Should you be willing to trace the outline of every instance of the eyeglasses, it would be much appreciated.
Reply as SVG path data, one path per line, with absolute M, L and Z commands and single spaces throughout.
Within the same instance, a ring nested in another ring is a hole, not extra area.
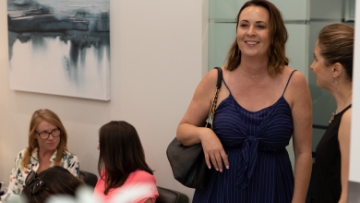
M 43 180 L 37 178 L 37 176 L 36 172 L 32 170 L 28 175 L 25 181 L 25 186 L 30 188 L 29 189 L 31 194 L 35 194 L 37 193 L 43 188 L 49 191 L 51 191 L 45 184 Z
M 40 133 L 36 132 L 39 136 L 41 139 L 47 139 L 50 135 L 51 134 L 54 138 L 59 136 L 60 134 L 60 130 L 57 128 L 55 129 L 50 132 L 45 131 L 41 132 Z

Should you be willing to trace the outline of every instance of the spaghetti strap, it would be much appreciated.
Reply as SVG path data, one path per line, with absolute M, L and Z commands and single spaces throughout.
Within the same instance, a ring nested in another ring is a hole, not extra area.
M 352 105 L 351 103 L 349 106 L 348 106 L 340 112 L 338 113 L 344 112 L 353 106 Z
M 228 90 L 230 93 L 231 95 L 231 92 L 229 88 L 224 79 L 222 79 L 222 83 L 223 82 L 225 86 Z
M 290 80 L 295 71 L 296 71 L 298 70 L 293 70 L 290 75 L 286 85 L 285 87 L 282 95 L 284 95 L 284 94 L 286 90 Z

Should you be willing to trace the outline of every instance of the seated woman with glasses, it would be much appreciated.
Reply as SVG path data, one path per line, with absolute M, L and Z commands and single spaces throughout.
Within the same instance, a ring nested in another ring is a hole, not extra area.
M 158 195 L 155 177 L 153 176 L 153 172 L 146 162 L 143 148 L 136 130 L 132 125 L 124 121 L 112 121 L 100 127 L 99 136 L 99 144 L 98 148 L 100 151 L 98 166 L 100 177 L 94 189 L 94 196 L 100 199 L 102 203 L 113 202 L 144 203 L 154 203 Z
M 35 171 L 31 171 L 28 175 L 25 181 L 25 186 L 22 193 L 27 199 L 29 203 L 41 203 L 45 202 L 48 197 L 59 194 L 63 195 L 67 195 L 75 197 L 75 193 L 76 189 L 80 186 L 85 185 L 83 181 L 78 178 L 74 176 L 67 170 L 59 166 L 55 166 L 40 172 L 38 175 Z
M 33 113 L 30 123 L 30 130 L 28 138 L 29 146 L 18 154 L 15 160 L 15 166 L 12 170 L 10 177 L 10 181 L 7 192 L 1 197 L 0 202 L 2 199 L 5 203 L 12 196 L 20 194 L 23 189 L 24 182 L 28 175 L 31 171 L 40 172 L 54 166 L 60 166 L 66 169 L 75 176 L 78 176 L 79 172 L 79 163 L 78 158 L 67 150 L 67 133 L 62 123 L 57 115 L 49 109 L 40 109 Z

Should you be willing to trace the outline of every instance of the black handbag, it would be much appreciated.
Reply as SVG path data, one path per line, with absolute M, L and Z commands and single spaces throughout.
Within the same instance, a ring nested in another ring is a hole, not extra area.
M 180 143 L 175 137 L 171 142 L 168 147 L 166 153 L 171 166 L 174 178 L 185 186 L 192 188 L 200 189 L 206 186 L 207 179 L 207 175 L 209 170 L 207 166 L 205 161 L 203 149 L 201 143 L 191 146 L 185 146 Z M 218 95 L 222 82 L 222 69 L 218 67 L 215 68 L 218 70 L 218 76 L 215 95 L 210 106 L 208 117 L 206 121 L 205 127 L 212 128 L 212 124 L 217 101 Z

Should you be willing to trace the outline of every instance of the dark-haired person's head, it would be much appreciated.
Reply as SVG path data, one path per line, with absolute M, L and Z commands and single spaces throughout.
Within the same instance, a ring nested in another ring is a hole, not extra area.
M 100 127 L 99 134 L 99 148 L 100 152 L 98 166 L 99 173 L 102 174 L 102 170 L 105 170 L 107 176 L 100 176 L 106 183 L 104 194 L 108 193 L 109 189 L 122 186 L 130 174 L 131 173 L 137 170 L 143 170 L 153 175 L 153 172 L 145 161 L 145 154 L 140 139 L 136 130 L 133 126 L 125 121 L 112 121 Z
M 84 182 L 78 178 L 74 176 L 67 170 L 59 166 L 54 166 L 41 172 L 38 174 L 33 171 L 30 172 L 25 182 L 25 186 L 22 192 L 23 195 L 28 199 L 28 203 L 44 203 L 48 197 L 59 194 L 66 195 L 75 196 L 75 191 L 80 185 L 84 185 Z

